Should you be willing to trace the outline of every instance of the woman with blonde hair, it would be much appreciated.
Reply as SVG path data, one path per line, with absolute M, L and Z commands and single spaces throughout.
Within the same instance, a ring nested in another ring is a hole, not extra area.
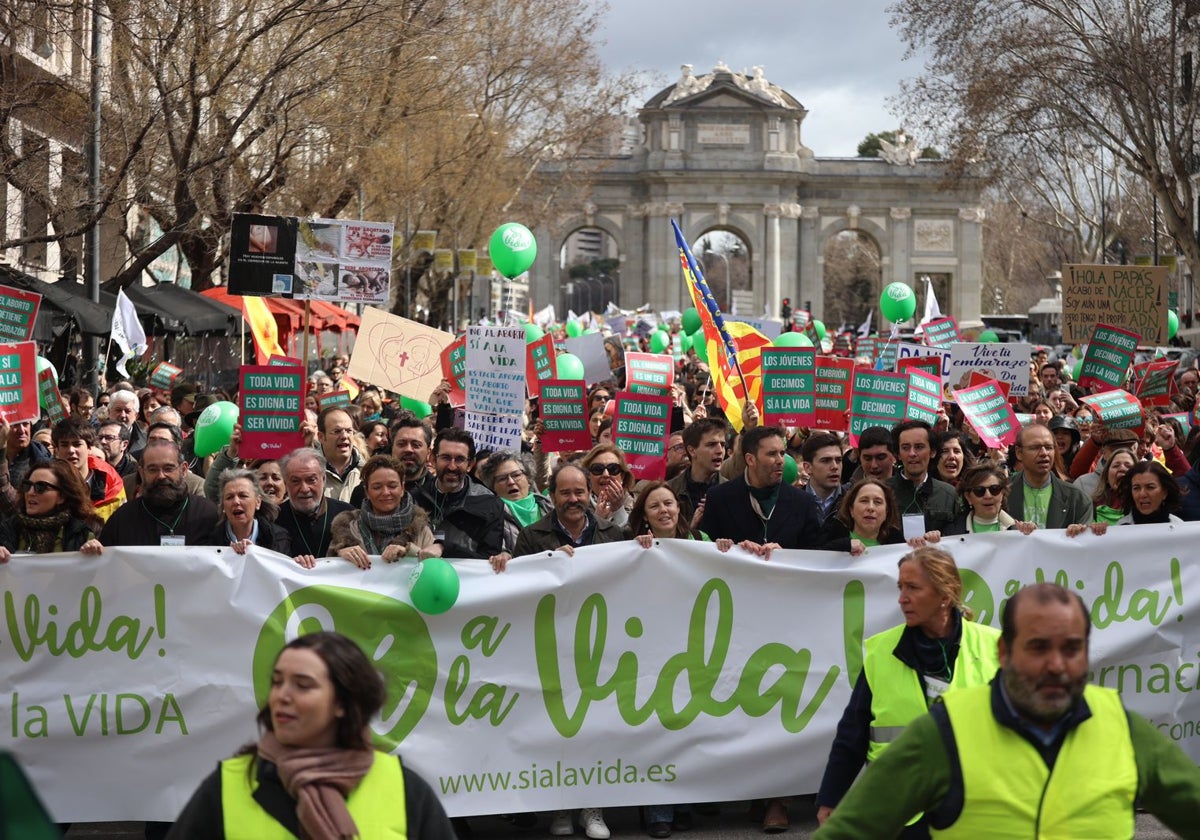
M 594 446 L 583 459 L 582 466 L 587 474 L 593 509 L 598 517 L 612 521 L 616 525 L 623 527 L 627 525 L 634 499 L 632 495 L 635 479 L 626 462 L 623 451 L 610 442 Z

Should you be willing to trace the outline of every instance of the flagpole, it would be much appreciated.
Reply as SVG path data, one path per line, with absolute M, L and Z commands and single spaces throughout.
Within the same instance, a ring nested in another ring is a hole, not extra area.
M 309 343 L 310 339 L 309 332 L 311 320 L 311 298 L 306 298 L 305 301 L 303 325 L 303 347 L 302 356 L 304 368 L 307 374 L 309 357 Z

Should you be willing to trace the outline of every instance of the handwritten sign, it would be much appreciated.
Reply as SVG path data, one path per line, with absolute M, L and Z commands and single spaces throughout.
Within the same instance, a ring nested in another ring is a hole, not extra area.
M 42 295 L 6 286 L 0 286 L 0 339 L 19 342 L 31 339 Z
M 1102 323 L 1096 325 L 1094 333 L 1089 342 L 1083 361 L 1078 385 L 1084 388 L 1097 387 L 1104 390 L 1121 387 L 1125 382 L 1129 366 L 1136 352 L 1139 336 L 1135 333 Z
M 546 334 L 541 338 L 526 345 L 526 375 L 528 392 L 531 397 L 538 397 L 542 381 L 555 378 L 557 373 L 556 356 L 554 341 L 552 334 Z
M 815 348 L 784 348 L 764 347 L 761 351 L 763 418 L 764 426 L 813 426 L 815 419 Z
M 987 447 L 997 449 L 1015 443 L 1020 426 L 1018 420 L 999 383 L 994 380 L 987 380 L 980 384 L 953 391 L 953 398 L 962 410 L 966 419 L 976 430 Z
M 20 342 L 15 344 L 0 345 L 0 418 L 9 423 L 36 421 L 40 418 L 36 368 L 36 346 L 34 342 Z
M 455 340 L 451 334 L 389 313 L 375 307 L 364 307 L 360 329 L 346 374 L 358 382 L 367 382 L 407 397 L 426 401 L 443 377 L 440 362 L 441 351 Z
M 239 449 L 239 456 L 246 460 L 277 458 L 303 445 L 302 423 L 305 382 L 304 369 L 300 366 L 249 365 L 240 367 L 239 420 L 242 426 L 242 439 Z M 326 407 L 325 399 L 319 398 L 320 407 Z
M 474 437 L 477 447 L 481 449 L 520 451 L 522 422 L 526 394 L 525 335 L 523 327 L 489 326 L 470 326 L 466 338 L 466 410 L 465 427 Z
M 844 431 L 849 428 L 847 414 L 849 409 L 852 389 L 852 378 L 855 367 L 853 359 L 826 357 L 822 356 L 815 359 L 814 394 L 814 416 L 813 429 Z
M 47 367 L 38 373 L 38 391 L 40 404 L 47 412 L 51 425 L 55 425 L 66 417 L 53 368 Z
M 1139 336 L 1141 344 L 1152 345 L 1165 343 L 1168 335 L 1168 268 L 1163 266 L 1101 265 L 1080 265 L 1066 264 L 1063 269 L 1063 308 L 1062 331 L 1065 343 L 1078 344 L 1088 341 L 1097 324 L 1101 323 L 1126 330 Z
M 623 391 L 617 393 L 613 429 L 613 441 L 624 453 L 630 469 L 640 481 L 665 478 L 667 446 L 669 435 L 671 411 L 671 402 L 668 397 L 632 393 Z
M 640 394 L 665 395 L 670 393 L 674 377 L 674 364 L 671 358 L 665 355 L 638 352 L 625 354 L 626 380 L 628 392 Z
M 969 385 L 971 374 L 976 372 L 1005 383 L 1009 386 L 1010 396 L 1024 396 L 1028 393 L 1029 379 L 1029 363 L 1032 356 L 1031 344 L 1023 343 L 982 343 L 961 342 L 950 345 L 950 365 L 945 376 L 945 384 L 950 388 L 960 388 Z
M 182 368 L 165 361 L 159 363 L 152 371 L 150 379 L 150 386 L 164 390 L 169 390 L 182 372 Z
M 543 426 L 541 441 L 543 452 L 577 451 L 590 449 L 593 444 L 588 424 L 588 414 L 585 383 L 574 380 L 545 379 L 541 381 L 540 415 Z
M 1118 389 L 1099 394 L 1082 397 L 1080 401 L 1087 405 L 1093 410 L 1097 421 L 1109 429 L 1130 428 L 1140 432 L 1144 424 L 1143 408 L 1138 399 L 1128 392 Z

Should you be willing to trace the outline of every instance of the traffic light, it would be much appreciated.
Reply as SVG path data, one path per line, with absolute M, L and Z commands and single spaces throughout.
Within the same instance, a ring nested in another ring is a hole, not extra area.
M 784 321 L 788 322 L 792 315 L 792 309 L 789 296 L 782 299 L 781 310 L 781 316 Z

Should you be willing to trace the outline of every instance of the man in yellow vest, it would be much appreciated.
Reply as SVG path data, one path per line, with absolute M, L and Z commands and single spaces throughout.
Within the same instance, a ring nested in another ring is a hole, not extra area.
M 1152 813 L 1183 838 L 1200 838 L 1200 767 L 1141 716 L 1124 710 L 1117 692 L 1087 684 L 1090 617 L 1079 596 L 1062 587 L 1045 583 L 1023 588 L 1006 604 L 998 647 L 1001 671 L 991 685 L 950 692 L 927 715 L 916 719 L 865 773 L 814 838 L 896 837 L 910 817 L 924 810 L 932 838 L 1132 838 L 1135 833 L 1134 803 Z

